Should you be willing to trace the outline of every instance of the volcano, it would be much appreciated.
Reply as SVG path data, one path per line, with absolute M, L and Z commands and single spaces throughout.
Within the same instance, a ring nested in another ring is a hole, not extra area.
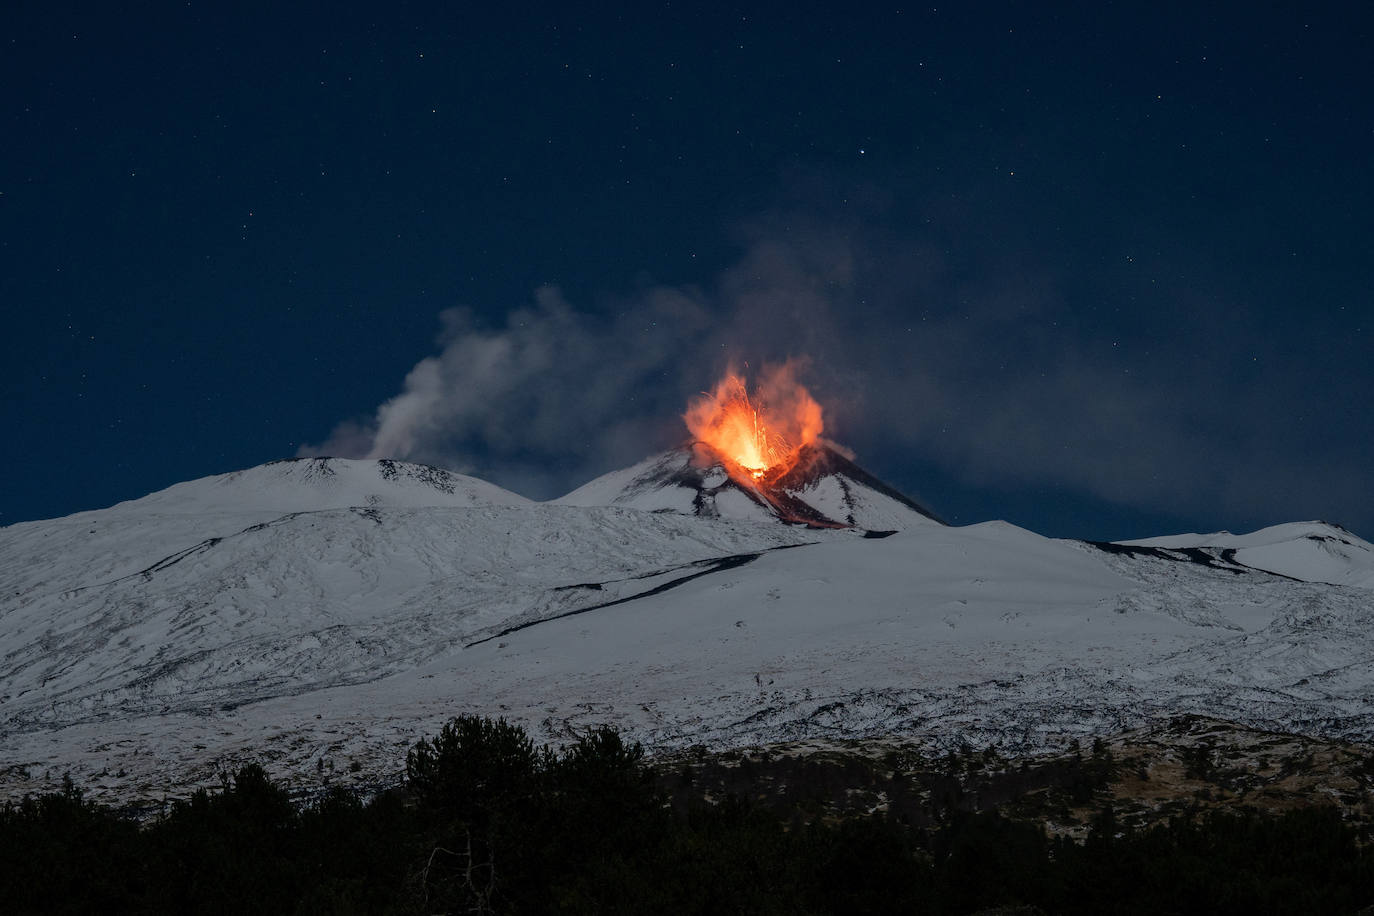
M 945 524 L 934 512 L 876 477 L 823 441 L 801 447 L 793 464 L 777 476 L 756 477 L 738 472 L 729 458 L 705 442 L 691 441 L 680 447 L 655 455 L 633 466 L 600 476 L 554 502 L 570 506 L 614 506 L 657 512 L 677 512 L 702 517 L 761 521 L 770 519 L 811 528 L 856 529 L 877 535 L 922 525 Z
M 1156 717 L 1204 713 L 1263 728 L 1368 742 L 1374 734 L 1374 629 L 1370 625 L 1374 546 L 1337 526 L 1307 521 L 1245 534 L 1178 535 L 1125 544 L 1049 539 L 1001 521 L 951 527 L 818 437 L 800 445 L 759 450 L 767 459 L 756 466 L 697 439 L 590 482 L 554 503 L 537 503 L 473 477 L 394 460 L 295 459 L 185 483 L 105 509 L 0 528 L 0 800 L 56 788 L 65 772 L 93 798 L 138 800 L 212 784 L 231 763 L 264 758 L 295 787 L 318 787 L 336 765 L 359 780 L 389 781 L 411 743 L 460 711 L 509 717 L 543 741 L 569 741 L 604 723 L 662 750 L 895 734 L 941 752 L 965 743 L 1029 752 L 1144 725 Z

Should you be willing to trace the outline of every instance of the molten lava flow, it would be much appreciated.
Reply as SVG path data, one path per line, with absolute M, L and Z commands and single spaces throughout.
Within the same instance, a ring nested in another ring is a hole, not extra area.
M 792 467 L 802 446 L 812 443 L 823 431 L 821 408 L 805 388 L 795 380 L 795 372 L 790 363 L 764 370 L 752 401 L 744 378 L 730 370 L 711 391 L 690 401 L 684 420 L 692 435 L 735 463 L 754 480 L 780 476 Z

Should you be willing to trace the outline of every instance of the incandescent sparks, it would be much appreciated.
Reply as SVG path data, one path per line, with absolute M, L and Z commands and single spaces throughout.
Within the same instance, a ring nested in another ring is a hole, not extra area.
M 780 367 L 766 368 L 751 399 L 745 378 L 731 370 L 710 391 L 692 399 L 684 416 L 687 427 L 694 437 L 710 446 L 737 465 L 749 479 L 757 481 L 782 475 L 792 467 L 802 446 L 812 443 L 823 431 L 821 408 L 804 386 L 797 382 L 792 363 Z

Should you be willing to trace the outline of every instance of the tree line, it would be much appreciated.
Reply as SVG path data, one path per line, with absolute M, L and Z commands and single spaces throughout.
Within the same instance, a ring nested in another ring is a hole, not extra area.
M 8 804 L 0 813 L 0 909 L 10 913 L 678 913 L 974 913 L 984 908 L 1017 906 L 1044 913 L 1351 913 L 1374 903 L 1374 853 L 1331 808 L 1312 806 L 1273 816 L 1247 812 L 1180 818 L 1139 831 L 1123 830 L 1104 804 L 1083 844 L 1052 837 L 1037 823 L 1012 820 L 994 811 L 948 813 L 936 824 L 917 827 L 885 815 L 801 818 L 733 796 L 721 798 L 659 777 L 638 744 L 626 744 L 614 729 L 598 729 L 558 752 L 535 744 L 521 728 L 503 721 L 463 715 L 408 752 L 404 787 L 366 799 L 341 788 L 300 806 L 257 765 L 243 766 L 216 791 L 202 790 L 145 824 L 85 799 L 76 787 Z

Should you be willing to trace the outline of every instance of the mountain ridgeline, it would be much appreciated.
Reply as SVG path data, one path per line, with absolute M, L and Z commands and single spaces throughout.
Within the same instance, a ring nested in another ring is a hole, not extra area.
M 935 752 L 966 746 L 1028 754 L 1148 725 L 1162 717 L 1205 713 L 1254 727 L 1360 742 L 1374 738 L 1373 547 L 1351 532 L 1320 522 L 1300 522 L 1246 534 L 1179 535 L 1120 545 L 1047 538 L 999 521 L 953 528 L 825 443 L 806 448 L 785 475 L 731 475 L 723 458 L 696 442 L 599 477 L 560 499 L 540 504 L 472 477 L 405 462 L 316 458 L 285 461 L 185 483 L 103 510 L 0 528 L 0 794 L 11 797 L 58 788 L 65 773 L 94 800 L 138 800 L 213 785 L 220 769 L 267 754 L 271 775 L 289 785 L 312 785 L 323 772 L 362 782 L 394 778 L 398 753 L 456 713 L 506 716 L 542 741 L 569 741 L 605 724 L 659 752 L 899 735 Z
M 873 531 L 894 531 L 921 524 L 945 524 L 933 512 L 873 476 L 827 443 L 803 445 L 794 463 L 780 474 L 766 474 L 756 480 L 737 469 L 732 474 L 729 460 L 704 443 L 694 442 L 652 457 L 628 469 L 611 472 L 556 500 L 559 504 L 580 506 L 615 505 L 651 511 L 677 511 L 701 517 L 747 520 L 771 519 L 818 528 L 855 528 Z

